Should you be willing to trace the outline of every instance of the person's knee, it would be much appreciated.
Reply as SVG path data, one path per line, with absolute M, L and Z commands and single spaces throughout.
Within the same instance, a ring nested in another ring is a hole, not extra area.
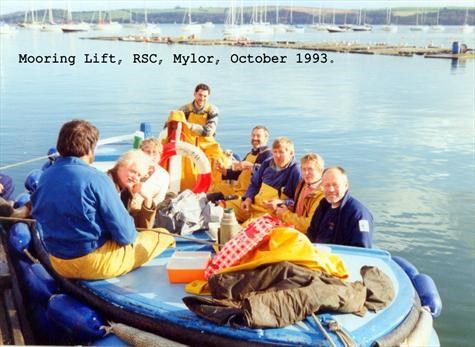
M 138 236 L 136 241 L 135 241 L 134 245 L 139 245 L 143 246 L 147 250 L 152 252 L 157 248 L 166 248 L 175 245 L 175 239 L 169 231 L 163 228 L 156 228 L 153 230 L 149 230 L 141 231 Z

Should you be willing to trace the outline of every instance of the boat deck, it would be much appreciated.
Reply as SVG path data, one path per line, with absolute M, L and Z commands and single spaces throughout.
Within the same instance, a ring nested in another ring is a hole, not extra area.
M 196 244 L 180 240 L 177 244 L 177 249 L 170 249 L 141 268 L 118 278 L 100 281 L 82 281 L 81 284 L 98 296 L 107 301 L 119 306 L 125 310 L 157 320 L 157 324 L 165 323 L 182 327 L 188 331 L 194 331 L 205 336 L 217 335 L 234 339 L 236 342 L 247 343 L 281 344 L 285 341 L 286 345 L 314 346 L 316 341 L 326 341 L 324 337 L 310 317 L 290 327 L 273 329 L 254 329 L 244 328 L 238 329 L 228 326 L 218 326 L 198 317 L 186 308 L 182 301 L 183 297 L 189 295 L 185 292 L 183 284 L 170 284 L 168 280 L 166 266 L 169 259 L 175 250 L 197 250 Z M 350 314 L 335 314 L 323 313 L 325 319 L 336 319 L 361 346 L 371 345 L 373 341 L 395 329 L 404 319 L 412 308 L 415 291 L 409 279 L 400 267 L 392 261 L 389 253 L 381 250 L 356 249 L 351 247 L 332 246 L 331 251 L 341 256 L 347 265 L 350 275 L 349 281 L 361 280 L 360 269 L 363 265 L 375 266 L 382 270 L 392 279 L 396 296 L 393 302 L 386 308 L 376 314 L 369 312 L 363 317 Z M 208 246 L 201 246 L 199 250 L 209 250 Z M 176 338 L 176 336 L 165 336 L 171 338 Z M 181 342 L 190 343 L 186 339 Z

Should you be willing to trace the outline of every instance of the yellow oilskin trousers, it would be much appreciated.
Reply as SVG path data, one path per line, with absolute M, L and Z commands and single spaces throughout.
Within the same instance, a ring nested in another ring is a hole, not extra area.
M 284 200 L 288 198 L 285 194 L 280 195 L 278 190 L 263 182 L 259 191 L 254 198 L 254 202 L 251 206 L 250 216 L 248 220 L 242 224 L 245 226 L 255 219 L 262 216 L 267 213 L 272 214 L 274 211 L 267 209 L 264 204 L 269 200 L 278 199 Z
M 123 246 L 111 240 L 92 252 L 84 256 L 71 259 L 63 259 L 50 256 L 50 260 L 53 267 L 57 273 L 64 277 L 69 278 L 91 280 L 113 278 L 129 272 L 134 269 L 139 267 L 155 257 L 174 244 L 176 240 L 170 235 L 163 234 L 150 230 L 139 232 L 137 238 L 134 243 Z M 161 232 L 168 233 L 167 229 L 160 229 Z
M 240 197 L 244 195 L 249 185 L 251 180 L 252 170 L 245 170 L 240 173 L 237 181 L 232 183 L 225 180 L 223 180 L 219 183 L 214 183 L 211 192 L 221 192 L 225 195 L 237 195 Z M 243 160 L 250 162 L 254 164 L 258 156 L 251 153 L 249 153 Z
M 232 200 L 226 201 L 224 201 L 221 205 L 222 207 L 227 208 L 231 208 L 234 210 L 236 218 L 239 223 L 242 223 L 249 219 L 251 215 L 249 211 L 246 211 L 241 208 L 241 204 L 242 202 L 241 198 L 240 198 Z
M 182 129 L 185 141 L 198 147 L 202 150 L 210 162 L 212 173 L 212 178 L 213 182 L 217 183 L 222 181 L 220 172 L 215 169 L 217 160 L 220 160 L 223 164 L 226 160 L 226 157 L 219 144 L 215 139 L 214 136 L 204 136 L 198 135 L 186 127 Z M 198 173 L 192 162 L 189 158 L 184 157 L 182 160 L 182 173 L 180 190 L 182 191 L 186 189 L 192 189 L 196 183 Z M 207 111 L 203 114 L 197 114 L 192 111 L 192 106 L 190 105 L 190 111 L 188 119 L 188 122 L 200 125 L 202 126 L 206 124 L 208 116 Z
M 247 226 L 253 220 L 268 213 L 273 215 L 273 211 L 266 208 L 264 204 L 266 201 L 274 199 L 287 199 L 287 195 L 283 194 L 279 196 L 278 190 L 264 183 L 262 183 L 259 191 L 254 198 L 254 202 L 251 206 L 250 211 L 246 211 L 241 208 L 241 204 L 242 200 L 238 199 L 233 200 L 224 202 L 222 206 L 225 207 L 229 207 L 233 208 L 237 219 L 243 226 Z
M 244 195 L 251 182 L 252 170 L 246 170 L 242 171 L 238 178 L 238 183 L 236 188 L 236 192 L 241 195 Z M 250 162 L 254 164 L 256 162 L 258 154 L 254 155 L 251 153 L 246 156 L 244 160 Z

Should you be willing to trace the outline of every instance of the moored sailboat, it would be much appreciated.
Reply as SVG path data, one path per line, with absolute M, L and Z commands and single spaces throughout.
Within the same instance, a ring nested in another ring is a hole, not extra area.
M 430 26 L 430 29 L 435 32 L 441 32 L 445 31 L 445 27 L 439 24 L 440 9 L 438 7 L 437 11 L 435 23 L 435 25 Z
M 416 21 L 415 26 L 412 26 L 408 29 L 411 31 L 416 31 L 420 32 L 423 31 L 427 31 L 427 27 L 423 25 L 422 26 L 419 22 L 419 20 L 422 24 L 423 20 L 423 12 L 421 15 L 421 21 L 419 18 L 419 8 L 417 8 L 416 11 L 416 15 L 415 19 Z
M 184 32 L 192 34 L 197 34 L 201 32 L 202 30 L 202 25 L 194 22 L 192 21 L 191 12 L 191 4 L 190 2 L 187 11 L 186 9 L 184 15 L 182 24 L 181 29 Z
M 392 18 L 392 10 L 390 7 L 387 9 L 386 20 L 386 25 L 383 25 L 381 28 L 382 31 L 390 32 L 394 33 L 398 31 L 398 27 L 395 25 L 391 24 Z
M 461 29 L 460 29 L 462 33 L 466 34 L 471 33 L 474 31 L 474 27 L 468 24 L 468 8 L 466 8 L 465 16 L 464 20 L 464 24 L 462 25 Z

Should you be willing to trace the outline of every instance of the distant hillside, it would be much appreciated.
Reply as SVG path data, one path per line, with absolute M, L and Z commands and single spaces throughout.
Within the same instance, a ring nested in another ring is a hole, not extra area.
M 321 16 L 318 8 L 304 7 L 293 8 L 292 16 L 294 24 L 309 24 L 321 21 L 330 24 L 333 20 L 333 9 L 322 9 Z M 173 9 L 147 10 L 148 23 L 182 23 L 186 9 L 179 7 Z M 210 21 L 217 24 L 223 24 L 229 12 L 228 8 L 200 8 L 193 9 L 192 16 L 193 21 L 201 23 Z M 439 25 L 464 25 L 466 9 L 458 7 L 444 7 L 439 9 Z M 124 23 L 133 22 L 144 22 L 144 9 L 121 9 L 110 12 L 112 20 Z M 391 23 L 401 25 L 412 25 L 416 23 L 416 8 L 393 8 Z M 362 16 L 365 23 L 375 25 L 386 24 L 387 8 L 364 10 Z M 358 22 L 360 9 L 337 9 L 335 13 L 335 24 L 354 24 Z M 419 24 L 431 25 L 436 23 L 438 8 L 425 8 L 419 15 Z M 99 13 L 91 11 L 72 12 L 73 21 L 97 22 Z M 0 16 L 0 20 L 9 23 L 19 23 L 24 21 L 25 14 L 21 11 Z M 279 7 L 278 23 L 290 23 L 290 7 Z M 53 15 L 56 23 L 66 22 L 66 11 L 62 9 L 53 9 Z M 261 16 L 271 23 L 276 23 L 276 13 L 275 8 L 271 7 Z M 246 7 L 243 11 L 244 22 L 249 23 L 252 16 L 252 7 Z M 470 8 L 468 15 L 468 24 L 475 25 L 475 8 Z M 40 20 L 44 17 L 46 9 L 36 10 L 36 17 Z

